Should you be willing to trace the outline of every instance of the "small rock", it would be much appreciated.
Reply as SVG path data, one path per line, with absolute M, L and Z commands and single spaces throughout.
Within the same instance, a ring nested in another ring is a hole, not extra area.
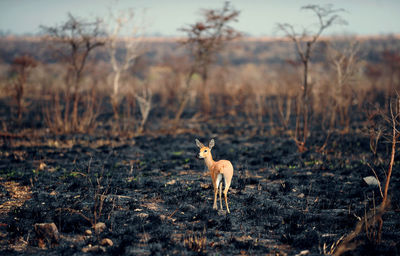
M 379 182 L 374 176 L 366 176 L 368 177 L 364 177 L 363 179 L 368 185 L 373 186 L 379 186 L 380 183 Z
M 92 231 L 90 230 L 85 230 L 85 235 L 89 236 L 92 235 Z
M 207 183 L 200 183 L 201 188 L 208 189 L 209 189 L 211 185 Z
M 300 195 L 299 193 L 297 197 L 300 198 L 304 198 L 305 197 L 304 193 L 300 193 Z
M 52 246 L 55 244 L 58 244 L 60 237 L 60 235 L 56 226 L 54 223 L 36 223 L 34 226 L 35 231 L 39 241 L 39 246 L 44 249 L 45 245 L 44 241 L 47 241 L 48 244 Z
M 308 250 L 304 250 L 302 251 L 298 254 L 295 255 L 297 256 L 306 255 L 310 254 L 310 251 Z
M 105 246 L 113 246 L 113 244 L 112 240 L 108 238 L 105 238 L 101 240 L 100 245 Z
M 172 185 L 176 183 L 176 180 L 171 180 L 166 183 L 168 185 Z
M 106 227 L 105 223 L 101 222 L 98 222 L 95 226 L 94 224 L 94 229 L 97 234 L 102 233 L 106 228 Z
M 47 165 L 43 162 L 41 162 L 38 169 L 41 171 L 43 171 L 46 167 Z
M 147 218 L 149 215 L 150 214 L 144 213 L 139 213 L 138 216 L 142 218 Z
M 97 246 L 99 245 L 93 246 L 89 245 L 85 247 L 80 250 L 84 253 L 93 252 L 104 252 L 102 253 L 106 252 L 106 249 L 102 246 Z

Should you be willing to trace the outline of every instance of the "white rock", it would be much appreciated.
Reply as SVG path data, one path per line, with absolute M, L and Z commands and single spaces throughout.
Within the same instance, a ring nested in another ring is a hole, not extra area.
M 106 227 L 105 223 L 101 222 L 98 222 L 94 227 L 95 232 L 98 234 L 103 232 L 106 228 Z
M 308 250 L 304 250 L 302 251 L 298 254 L 294 255 L 297 256 L 306 255 L 310 254 L 310 251 Z
M 101 240 L 100 244 L 103 246 L 113 246 L 113 244 L 112 240 L 108 238 L 105 238 Z
M 379 182 L 374 176 L 366 176 L 368 177 L 364 177 L 363 179 L 368 185 L 373 186 L 379 186 L 380 183 Z

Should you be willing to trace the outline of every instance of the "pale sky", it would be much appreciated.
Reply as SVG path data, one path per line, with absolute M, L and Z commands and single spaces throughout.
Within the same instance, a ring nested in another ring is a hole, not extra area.
M 183 35 L 177 30 L 183 26 L 196 22 L 200 19 L 200 9 L 219 8 L 223 6 L 224 0 L 204 0 L 200 1 L 184 0 L 121 0 L 117 2 L 113 0 L 0 0 L 0 31 L 5 32 L 9 31 L 15 34 L 38 33 L 40 25 L 52 26 L 60 24 L 67 20 L 67 13 L 71 12 L 75 16 L 88 19 L 96 17 L 106 18 L 108 11 L 108 7 L 113 6 L 118 9 L 134 8 L 138 13 L 142 13 L 146 22 L 146 34 L 150 35 L 177 36 Z M 325 34 L 344 34 L 367 35 L 400 34 L 400 0 L 333 0 L 329 1 L 323 0 L 314 1 L 296 0 L 230 0 L 232 5 L 241 12 L 238 23 L 231 24 L 237 29 L 252 36 L 276 36 L 276 23 L 288 23 L 295 24 L 301 27 L 308 27 L 317 21 L 310 11 L 299 10 L 303 5 L 316 4 L 323 5 L 332 3 L 335 8 L 342 8 L 347 11 L 341 15 L 349 24 L 345 26 L 337 26 L 329 28 Z

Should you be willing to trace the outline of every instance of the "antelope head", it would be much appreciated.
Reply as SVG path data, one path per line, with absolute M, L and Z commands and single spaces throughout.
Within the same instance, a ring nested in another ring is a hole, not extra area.
M 211 140 L 208 147 L 203 145 L 197 138 L 196 140 L 196 144 L 199 148 L 200 150 L 198 156 L 200 158 L 206 158 L 210 156 L 211 156 L 211 150 L 212 148 L 215 144 L 214 139 Z

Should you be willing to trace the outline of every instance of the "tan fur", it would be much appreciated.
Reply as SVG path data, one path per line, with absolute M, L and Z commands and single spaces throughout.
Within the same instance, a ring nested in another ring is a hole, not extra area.
M 229 189 L 231 182 L 233 174 L 233 167 L 230 161 L 224 160 L 214 161 L 212 157 L 211 150 L 214 145 L 214 141 L 213 138 L 210 142 L 209 147 L 204 146 L 201 142 L 196 139 L 196 145 L 200 148 L 199 157 L 204 159 L 205 163 L 209 170 L 211 176 L 214 189 L 214 201 L 213 208 L 218 210 L 217 203 L 218 186 L 219 188 L 220 207 L 222 210 L 222 201 L 221 197 L 222 189 L 222 178 L 220 181 L 219 187 L 217 183 L 219 174 L 222 174 L 225 182 L 224 196 L 227 212 L 230 213 L 227 200 L 227 193 Z

